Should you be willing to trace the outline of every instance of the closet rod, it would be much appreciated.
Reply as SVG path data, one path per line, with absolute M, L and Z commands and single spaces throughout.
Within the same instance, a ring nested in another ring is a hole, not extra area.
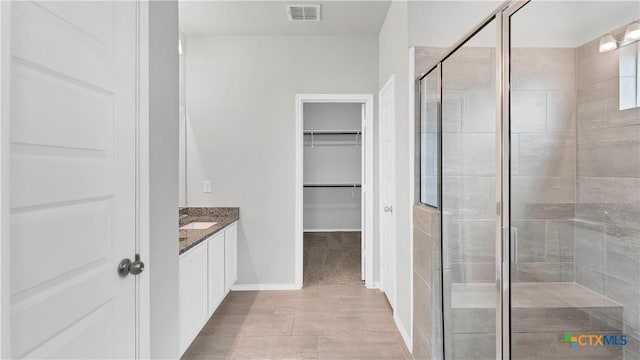
M 338 131 L 328 130 L 311 130 L 313 131 L 306 130 L 305 132 L 304 130 L 304 135 L 358 135 L 362 133 L 362 131 L 356 130 L 351 131 L 347 130 L 343 131 L 337 130 Z
M 349 188 L 360 187 L 363 185 L 359 184 L 305 184 L 304 187 L 315 188 Z

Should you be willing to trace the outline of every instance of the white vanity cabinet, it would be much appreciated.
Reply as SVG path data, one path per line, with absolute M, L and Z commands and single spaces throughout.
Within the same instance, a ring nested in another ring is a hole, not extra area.
M 179 289 L 180 293 L 179 297 L 180 307 L 180 348 L 182 354 L 196 336 L 208 319 L 207 271 L 208 255 L 206 242 L 203 242 L 181 255 L 179 261 Z
M 180 255 L 179 262 L 179 276 L 180 336 L 180 355 L 181 357 L 223 300 L 237 279 L 237 222 L 234 222 Z
M 208 314 L 212 315 L 220 304 L 226 295 L 225 280 L 226 273 L 225 270 L 225 231 L 221 231 L 208 239 L 208 296 Z
M 235 283 L 237 279 L 237 223 L 233 223 L 226 228 L 224 232 L 225 242 L 225 259 L 229 259 L 225 264 L 225 292 L 229 292 L 231 288 Z

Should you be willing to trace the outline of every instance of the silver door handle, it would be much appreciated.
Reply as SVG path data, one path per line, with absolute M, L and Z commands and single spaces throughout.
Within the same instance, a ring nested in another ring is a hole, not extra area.
M 518 228 L 512 226 L 511 231 L 511 261 L 517 263 L 518 261 Z
M 140 255 L 136 253 L 135 257 L 135 261 L 132 262 L 130 259 L 123 259 L 119 264 L 118 269 L 118 273 L 120 277 L 124 277 L 129 274 L 136 275 L 140 274 L 144 269 L 144 263 L 140 259 Z
M 391 206 L 385 206 L 384 208 L 384 212 L 394 213 L 393 212 L 393 207 Z

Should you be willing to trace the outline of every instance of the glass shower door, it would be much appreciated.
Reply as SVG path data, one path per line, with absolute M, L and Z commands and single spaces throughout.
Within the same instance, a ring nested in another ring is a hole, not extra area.
M 496 152 L 496 30 L 496 21 L 492 20 L 487 25 L 442 62 L 442 235 L 443 291 L 445 358 L 450 359 L 495 359 L 497 343 L 496 329 L 498 290 L 496 274 L 496 239 L 499 227 L 496 214 L 496 183 L 497 175 Z
M 558 2 L 532 1 L 505 18 L 506 32 L 510 36 L 509 59 L 509 97 L 510 173 L 511 359 L 640 359 L 640 108 L 621 109 L 622 76 L 621 53 L 638 43 L 617 42 L 618 49 L 608 50 L 601 47 L 601 38 L 608 34 L 618 40 L 623 39 L 626 27 L 638 17 L 638 4 L 609 1 Z M 545 29 L 562 29 L 562 32 L 534 31 L 534 24 L 543 24 Z M 580 22 L 567 21 L 580 13 Z

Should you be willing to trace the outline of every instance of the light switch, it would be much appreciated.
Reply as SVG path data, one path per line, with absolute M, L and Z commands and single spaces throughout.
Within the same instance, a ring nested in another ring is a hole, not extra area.
M 204 193 L 211 193 L 212 191 L 212 182 L 209 180 L 207 180 L 203 182 L 203 187 Z

